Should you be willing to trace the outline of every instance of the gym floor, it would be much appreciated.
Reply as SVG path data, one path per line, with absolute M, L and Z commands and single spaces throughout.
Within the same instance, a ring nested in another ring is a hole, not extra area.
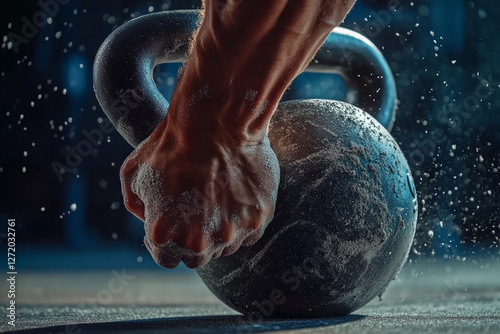
M 313 319 L 267 319 L 255 321 L 239 314 L 219 302 L 203 284 L 194 271 L 185 269 L 174 271 L 163 270 L 121 269 L 48 271 L 34 270 L 18 273 L 16 285 L 16 327 L 11 327 L 4 321 L 2 331 L 14 331 L 20 333 L 161 333 L 165 332 L 180 333 L 336 333 L 500 333 L 500 267 L 497 261 L 475 260 L 462 261 L 419 262 L 407 263 L 396 281 L 392 282 L 380 301 L 378 297 L 352 314 L 345 317 Z M 1 295 L 0 302 L 6 307 L 6 296 Z

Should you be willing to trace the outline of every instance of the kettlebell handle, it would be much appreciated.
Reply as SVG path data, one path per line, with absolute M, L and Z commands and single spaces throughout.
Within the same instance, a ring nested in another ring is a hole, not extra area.
M 185 62 L 191 38 L 199 24 L 199 10 L 183 10 L 148 14 L 132 20 L 116 29 L 104 42 L 98 51 L 94 64 L 94 88 L 98 101 L 112 123 L 118 131 L 132 146 L 136 147 L 151 134 L 166 114 L 169 104 L 157 88 L 152 76 L 153 70 L 159 64 Z M 338 27 L 331 33 L 306 70 L 310 72 L 339 73 L 356 94 L 348 94 L 347 102 L 354 104 L 372 115 L 386 128 L 390 130 L 395 119 L 396 92 L 394 79 L 387 63 L 380 51 L 366 37 L 347 29 Z

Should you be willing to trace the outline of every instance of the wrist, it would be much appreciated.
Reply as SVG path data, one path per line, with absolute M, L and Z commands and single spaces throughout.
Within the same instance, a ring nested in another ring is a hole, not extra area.
M 173 142 L 176 146 L 185 148 L 210 146 L 212 143 L 217 146 L 221 145 L 235 148 L 247 146 L 255 146 L 262 142 L 267 136 L 267 125 L 256 129 L 250 128 L 246 125 L 227 116 L 230 112 L 221 111 L 220 106 L 216 103 L 204 103 L 196 108 L 196 112 L 185 113 L 182 117 L 177 116 L 169 111 L 166 124 L 163 129 L 159 130 L 163 132 L 162 138 L 166 141 Z
M 215 84 L 210 80 L 212 76 L 201 75 L 196 77 L 187 65 L 172 98 L 167 115 L 165 131 L 177 139 L 187 144 L 195 144 L 192 142 L 209 141 L 218 141 L 237 146 L 243 146 L 254 145 L 262 141 L 267 135 L 268 122 L 276 106 L 270 106 L 269 102 L 260 97 L 258 92 L 252 90 L 242 91 L 244 85 L 233 83 L 228 79 L 228 83 L 224 86 L 224 79 L 218 79 Z

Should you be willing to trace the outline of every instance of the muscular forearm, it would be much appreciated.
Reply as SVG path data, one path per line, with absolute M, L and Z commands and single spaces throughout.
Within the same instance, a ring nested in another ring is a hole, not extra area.
M 328 34 L 346 15 L 354 0 L 207 0 L 205 17 L 172 99 L 167 116 L 146 141 L 129 156 L 121 168 L 121 177 L 126 207 L 145 222 L 145 243 L 157 262 L 164 267 L 174 267 L 182 260 L 190 267 L 198 267 L 219 256 L 232 254 L 242 245 L 251 245 L 258 240 L 273 217 L 280 175 L 278 161 L 266 135 L 269 121 L 284 91 L 294 77 L 304 69 Z
M 272 0 L 238 0 L 225 2 L 206 0 L 205 16 L 190 56 L 173 98 L 168 117 L 176 127 L 172 131 L 182 133 L 184 137 L 195 136 L 202 131 L 207 135 L 206 129 L 212 127 L 214 136 L 227 136 L 236 143 L 255 142 L 262 140 L 269 121 L 282 95 L 289 84 L 307 65 L 332 29 L 343 19 L 355 0 Z

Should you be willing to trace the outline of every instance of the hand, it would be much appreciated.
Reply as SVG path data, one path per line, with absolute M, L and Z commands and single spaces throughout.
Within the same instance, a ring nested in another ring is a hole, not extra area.
M 235 252 L 241 245 L 250 245 L 258 240 L 273 217 L 279 180 L 279 167 L 277 159 L 269 144 L 267 136 L 259 143 L 236 145 L 234 140 L 198 139 L 188 145 L 180 145 L 175 136 L 164 135 L 164 126 L 160 125 L 153 134 L 127 158 L 121 169 L 122 189 L 127 209 L 145 222 L 145 244 L 155 260 L 159 265 L 170 268 L 176 267 L 181 260 L 190 268 L 200 267 L 212 259 Z
M 167 116 L 148 139 L 127 158 L 121 169 L 122 190 L 127 208 L 145 223 L 145 244 L 159 265 L 170 268 L 177 266 L 180 261 L 193 268 L 202 266 L 213 258 L 235 252 L 240 246 L 253 244 L 259 239 L 274 213 L 279 177 L 279 167 L 277 159 L 269 144 L 267 131 L 270 120 L 283 93 L 290 83 L 307 65 L 330 32 L 345 17 L 355 0 L 275 1 L 236 1 L 218 2 L 206 0 L 204 20 L 192 45 L 192 50 L 173 95 Z

